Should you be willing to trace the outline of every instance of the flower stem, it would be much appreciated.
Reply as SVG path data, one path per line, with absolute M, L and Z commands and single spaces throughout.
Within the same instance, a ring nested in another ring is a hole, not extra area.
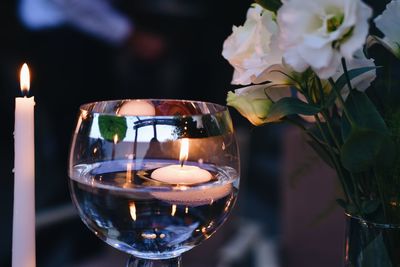
M 350 200 L 358 206 L 354 201 L 351 196 L 351 192 L 346 182 L 345 176 L 344 176 L 342 168 L 334 151 L 325 132 L 322 127 L 322 123 L 317 113 L 314 117 L 316 121 L 316 124 L 326 144 L 326 151 L 327 149 L 329 155 L 335 168 L 342 186 L 345 196 L 347 203 Z M 307 100 L 308 103 L 313 103 L 315 104 L 312 99 L 309 95 L 309 88 L 305 88 L 306 90 L 303 89 L 304 95 Z M 340 149 L 339 143 L 337 140 L 332 129 L 329 124 L 328 130 L 330 126 L 330 135 L 331 133 L 333 139 L 336 139 L 336 140 L 338 147 L 338 151 L 340 151 L 339 147 Z M 322 89 L 322 83 L 321 85 L 321 91 Z
M 317 76 L 315 76 L 317 83 L 320 95 L 321 106 L 325 106 L 325 100 L 323 88 L 322 83 L 319 77 Z
M 325 111 L 321 112 L 321 113 L 325 119 L 328 130 L 332 138 L 333 139 L 338 151 L 340 151 L 341 147 L 335 134 L 331 126 L 331 124 L 329 120 L 330 119 L 327 115 Z M 355 198 L 354 197 L 353 201 L 358 208 L 360 207 L 360 203 L 359 202 L 360 198 L 359 196 L 357 184 L 354 175 L 351 173 L 349 173 L 351 178 L 352 184 L 353 185 Z M 343 179 L 342 185 L 344 186 L 345 185 L 344 178 L 343 174 L 342 173 Z M 338 166 L 339 170 L 341 170 L 341 165 Z
M 334 166 L 339 177 L 339 180 L 342 185 L 343 190 L 345 194 L 345 198 L 348 203 L 349 201 L 349 189 L 345 183 L 344 177 L 340 169 L 341 168 L 337 161 L 338 160 L 335 160 L 334 152 L 333 151 L 329 151 L 329 147 L 328 145 L 328 149 L 320 143 L 320 142 L 305 126 L 298 122 L 294 120 L 287 117 L 285 117 L 285 121 L 299 128 L 319 145 L 321 149 L 325 151 L 331 159 Z M 322 130 L 322 127 L 318 129 Z M 327 142 L 325 137 L 325 142 Z
M 345 58 L 342 58 L 341 60 L 343 68 L 347 83 L 349 90 L 352 91 L 353 89 L 351 83 L 350 76 L 349 78 L 348 70 Z
M 354 190 L 355 199 L 354 202 L 359 211 L 361 211 L 360 206 L 361 208 L 360 202 L 361 198 L 360 198 L 358 185 L 357 185 L 355 177 L 353 173 L 349 172 L 349 176 L 350 175 Z
M 333 130 L 332 126 L 330 122 L 330 118 L 326 112 L 327 111 L 322 111 L 321 113 L 323 117 L 326 122 L 327 127 L 330 134 L 335 144 L 335 145 L 339 152 L 341 148 L 341 146 L 336 135 Z
M 329 81 L 339 100 L 339 101 L 343 108 L 344 113 L 350 124 L 353 126 L 355 125 L 355 123 L 350 113 L 346 107 L 345 104 L 345 102 L 342 96 L 338 90 L 335 83 L 332 78 L 329 78 Z
M 321 112 L 322 115 L 327 125 L 328 129 L 329 132 L 335 144 L 339 152 L 341 147 L 341 146 L 335 133 L 330 122 L 330 118 L 327 113 L 325 109 L 324 108 Z M 319 77 L 316 76 L 316 78 L 317 82 L 321 97 L 321 105 L 323 108 L 324 104 L 324 95 L 322 83 Z
M 299 128 L 300 129 L 307 135 L 316 142 L 316 143 L 321 145 L 321 148 L 326 152 L 328 153 L 325 148 L 325 147 L 320 144 L 320 142 L 305 126 L 297 121 L 292 119 L 288 117 L 283 118 L 289 123 Z
M 350 190 L 345 180 L 345 177 L 343 173 L 342 168 L 335 154 L 335 153 L 329 143 L 329 140 L 321 125 L 321 121 L 317 114 L 316 116 L 315 114 L 316 124 L 321 134 L 327 145 L 326 146 L 331 158 L 334 165 L 340 181 L 342 185 L 344 193 L 345 193 L 346 201 L 352 200 L 355 203 L 351 196 Z

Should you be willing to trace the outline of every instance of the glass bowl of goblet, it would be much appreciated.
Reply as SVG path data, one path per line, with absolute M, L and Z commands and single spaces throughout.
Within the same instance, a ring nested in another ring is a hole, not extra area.
M 86 226 L 102 240 L 111 246 L 130 255 L 127 266 L 181 266 L 181 254 L 193 248 L 214 234 L 227 218 L 235 202 L 239 187 L 239 162 L 238 151 L 231 119 L 226 107 L 211 103 L 195 101 L 152 99 L 138 100 L 128 99 L 89 103 L 81 106 L 79 112 L 70 148 L 69 167 L 69 185 L 72 200 Z

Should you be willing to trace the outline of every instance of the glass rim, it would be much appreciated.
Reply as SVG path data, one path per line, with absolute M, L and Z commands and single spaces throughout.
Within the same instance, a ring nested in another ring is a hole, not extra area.
M 365 224 L 368 226 L 372 226 L 377 228 L 388 229 L 400 228 L 400 223 L 396 224 L 392 223 L 386 223 L 374 222 L 370 220 L 366 219 L 363 218 L 359 216 L 353 215 L 347 212 L 345 212 L 345 214 L 348 218 L 357 220 L 364 224 Z
M 155 117 L 168 118 L 200 116 L 208 115 L 212 116 L 223 113 L 229 112 L 228 107 L 223 105 L 207 101 L 193 100 L 186 99 L 152 98 L 128 98 L 124 99 L 115 99 L 96 101 L 86 103 L 79 105 L 79 111 L 94 114 L 101 114 L 113 116 L 128 117 Z M 134 115 L 116 114 L 115 112 L 103 111 L 96 110 L 96 107 L 101 108 L 102 104 L 105 105 L 108 103 L 123 103 L 129 101 L 138 101 L 155 102 L 188 103 L 209 106 L 214 108 L 213 110 L 209 110 L 205 112 L 196 112 L 192 114 L 187 114 L 183 115 L 179 114 L 171 114 L 165 115 L 161 114 L 153 115 Z

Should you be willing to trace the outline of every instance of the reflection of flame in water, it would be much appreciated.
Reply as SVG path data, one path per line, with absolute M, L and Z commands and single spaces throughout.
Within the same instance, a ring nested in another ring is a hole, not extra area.
M 124 188 L 129 187 L 131 187 L 133 181 L 132 180 L 132 163 L 130 162 L 128 162 L 126 166 L 126 170 L 125 183 L 123 186 Z M 134 158 L 133 154 L 128 154 L 130 155 L 126 155 L 129 160 L 132 160 Z
M 129 185 L 132 183 L 132 163 L 128 163 L 127 165 L 126 176 L 126 184 Z
M 132 202 L 134 201 L 130 202 L 129 207 L 131 217 L 135 222 L 137 218 L 136 213 L 136 207 L 134 202 Z
M 181 140 L 181 144 L 180 151 L 179 160 L 181 164 L 181 166 L 183 166 L 185 161 L 188 159 L 189 151 L 189 140 L 188 138 L 184 138 Z
M 175 216 L 177 206 L 176 205 L 172 205 L 171 216 Z
M 141 236 L 146 239 L 156 239 L 157 237 L 157 235 L 153 233 L 142 233 Z

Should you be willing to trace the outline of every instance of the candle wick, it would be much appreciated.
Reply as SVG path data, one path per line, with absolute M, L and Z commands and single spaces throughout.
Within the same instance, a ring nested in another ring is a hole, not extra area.
M 180 164 L 181 166 L 182 168 L 184 164 L 184 160 L 181 160 Z
M 30 91 L 26 90 L 22 90 L 22 94 L 25 99 L 28 95 L 28 92 Z

